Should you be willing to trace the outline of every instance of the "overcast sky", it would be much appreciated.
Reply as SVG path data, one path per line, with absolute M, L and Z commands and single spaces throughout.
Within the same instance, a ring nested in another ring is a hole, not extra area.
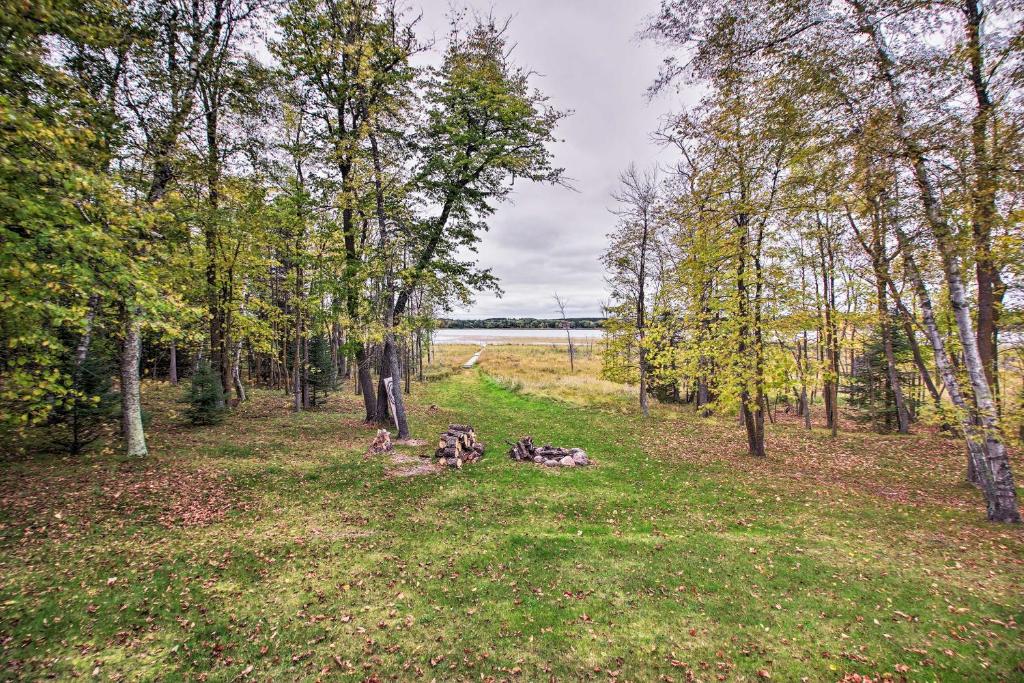
M 509 31 L 516 62 L 539 73 L 533 84 L 549 96 L 554 107 L 574 112 L 561 122 L 557 134 L 561 141 L 554 149 L 556 166 L 564 167 L 578 193 L 563 188 L 517 183 L 510 202 L 500 205 L 479 248 L 479 262 L 497 275 L 505 292 L 501 299 L 489 294 L 479 295 L 474 305 L 453 315 L 459 318 L 510 316 L 553 317 L 557 314 L 552 294 L 557 291 L 568 303 L 569 316 L 597 316 L 607 295 L 599 257 L 616 219 L 608 210 L 615 204 L 610 196 L 619 174 L 632 160 L 643 167 L 664 156 L 649 138 L 664 113 L 678 106 L 678 99 L 662 96 L 648 103 L 644 92 L 656 76 L 661 59 L 656 45 L 635 38 L 645 18 L 657 10 L 658 0 L 463 0 L 455 5 L 513 18 Z M 423 9 L 422 33 L 443 40 L 447 33 L 450 0 L 409 0 L 410 7 Z

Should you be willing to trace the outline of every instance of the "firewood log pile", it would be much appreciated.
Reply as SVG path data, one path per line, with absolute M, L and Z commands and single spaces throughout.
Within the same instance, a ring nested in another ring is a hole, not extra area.
M 483 457 L 485 450 L 484 444 L 478 441 L 471 425 L 449 424 L 447 431 L 441 434 L 434 457 L 444 462 L 447 466 L 459 469 L 465 464 L 474 462 Z
M 525 436 L 510 446 L 509 457 L 513 460 L 519 462 L 529 462 L 550 467 L 563 467 L 586 466 L 592 464 L 587 454 L 582 448 L 572 448 L 556 447 L 549 444 L 538 446 L 533 445 L 532 436 Z

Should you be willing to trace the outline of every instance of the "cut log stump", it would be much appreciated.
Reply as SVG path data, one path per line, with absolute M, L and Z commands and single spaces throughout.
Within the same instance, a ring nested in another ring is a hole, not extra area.
M 393 450 L 393 445 L 390 434 L 387 429 L 379 429 L 375 437 L 368 450 L 368 454 L 375 455 Z

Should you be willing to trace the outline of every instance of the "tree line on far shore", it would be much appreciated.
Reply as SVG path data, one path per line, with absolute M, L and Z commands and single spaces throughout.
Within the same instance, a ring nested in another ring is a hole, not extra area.
M 466 319 L 457 319 L 443 318 L 438 321 L 439 328 L 456 329 L 560 329 L 567 322 L 572 329 L 601 329 L 605 318 L 599 317 L 555 318 L 550 319 L 542 318 L 509 318 Z

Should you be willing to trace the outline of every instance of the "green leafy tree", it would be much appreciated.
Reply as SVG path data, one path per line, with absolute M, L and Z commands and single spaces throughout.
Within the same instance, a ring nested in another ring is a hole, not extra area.
M 131 282 L 146 277 L 125 248 L 142 221 L 109 172 L 112 149 L 118 130 L 111 116 L 109 72 L 124 55 L 119 6 L 115 1 L 5 3 L 0 9 L 0 114 L 4 124 L 0 142 L 0 333 L 4 341 L 0 355 L 0 413 L 6 426 L 22 427 L 47 420 L 52 410 L 69 408 L 77 402 L 72 375 L 85 358 L 73 350 L 80 346 L 87 348 L 102 300 L 117 297 Z M 111 60 L 98 67 L 100 56 Z

